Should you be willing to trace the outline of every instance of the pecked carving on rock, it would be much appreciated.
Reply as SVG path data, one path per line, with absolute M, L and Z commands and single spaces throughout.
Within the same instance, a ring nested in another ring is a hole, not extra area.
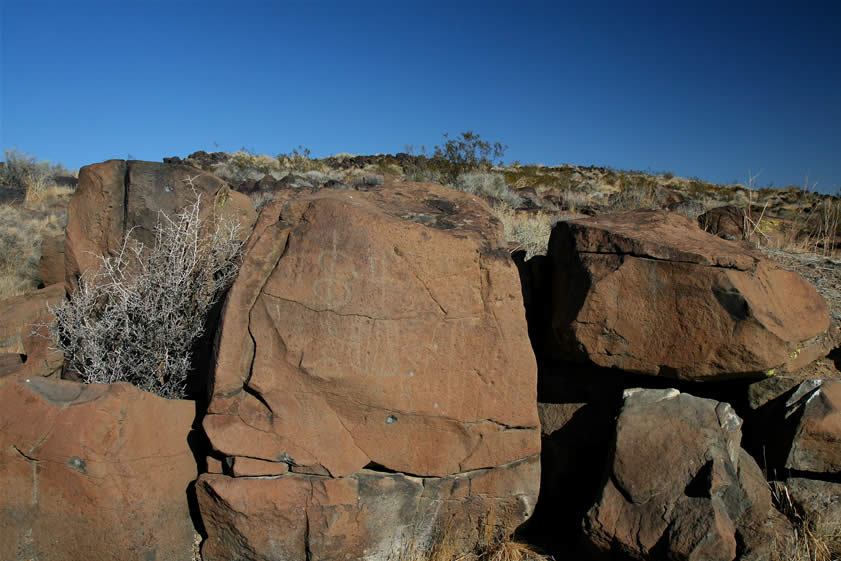
M 261 214 L 247 248 L 243 268 L 226 301 L 218 343 L 212 396 L 204 426 L 214 450 L 223 455 L 288 463 L 291 471 L 318 474 L 344 489 L 368 466 L 401 478 L 422 478 L 427 493 L 444 478 L 471 481 L 476 470 L 489 473 L 492 492 L 483 498 L 461 490 L 458 501 L 479 501 L 479 510 L 500 507 L 495 527 L 511 530 L 530 515 L 538 486 L 537 467 L 513 468 L 536 457 L 540 446 L 536 404 L 536 364 L 529 345 L 517 273 L 503 246 L 499 225 L 481 202 L 465 194 L 426 184 L 398 184 L 362 192 L 326 190 L 303 197 L 285 192 Z M 228 533 L 209 528 L 209 549 L 222 557 Z M 358 535 L 370 523 L 364 507 L 352 508 Z M 274 481 L 277 486 L 307 485 L 305 476 L 288 474 Z M 249 489 L 246 479 L 224 482 L 225 489 Z M 209 492 L 224 483 L 203 477 L 203 488 Z M 411 523 L 402 519 L 390 529 L 392 539 L 400 539 L 395 527 Z M 435 491 L 429 498 L 450 501 L 449 494 Z M 517 491 L 506 482 L 514 472 Z M 371 559 L 386 554 L 374 547 Z

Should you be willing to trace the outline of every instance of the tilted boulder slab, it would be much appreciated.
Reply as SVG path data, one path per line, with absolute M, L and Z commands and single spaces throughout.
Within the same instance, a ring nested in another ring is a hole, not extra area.
M 500 226 L 483 203 L 470 195 L 431 185 L 409 183 L 377 187 L 365 192 L 326 190 L 303 196 L 287 191 L 263 211 L 249 243 L 241 271 L 226 300 L 218 343 L 211 404 L 203 424 L 214 450 L 236 462 L 238 457 L 288 463 L 291 472 L 270 480 L 203 476 L 197 489 L 208 536 L 205 560 L 229 559 L 244 543 L 255 559 L 386 559 L 407 539 L 423 541 L 431 530 L 449 526 L 453 535 L 475 537 L 481 523 L 497 534 L 512 530 L 530 515 L 538 491 L 540 435 L 536 407 L 536 363 L 529 345 L 517 272 L 504 246 Z M 269 523 L 286 529 L 271 539 L 283 541 L 279 554 L 255 526 Z M 394 508 L 392 518 L 375 514 Z
M 155 559 L 189 560 L 195 532 L 188 506 L 187 488 L 196 475 L 196 463 L 186 440 L 196 411 L 194 402 L 165 399 L 125 384 L 88 385 L 62 380 L 10 376 L 0 380 L 0 559 L 15 561 L 31 560 L 53 561 L 106 559 L 120 561 Z
M 138 161 L 111 160 L 86 166 L 80 170 L 78 186 L 70 201 L 65 240 L 65 278 L 68 294 L 73 293 L 82 274 L 89 270 L 97 271 L 101 265 L 100 256 L 113 256 L 121 247 L 125 236 L 130 230 L 133 238 L 150 247 L 154 245 L 154 230 L 161 212 L 172 218 L 182 209 L 200 197 L 200 214 L 203 219 L 209 216 L 225 216 L 238 220 L 242 226 L 243 237 L 247 236 L 256 218 L 256 214 L 247 196 L 231 190 L 228 184 L 215 176 L 189 166 Z
M 770 490 L 757 464 L 740 446 L 740 419 L 728 404 L 669 390 L 626 390 L 624 404 L 617 420 L 616 433 L 600 497 L 585 518 L 585 535 L 591 546 L 601 553 L 615 554 L 624 559 L 732 561 L 737 558 L 763 558 L 761 551 L 769 546 L 773 534 Z
M 64 284 L 55 284 L 43 289 L 0 301 L 0 353 L 18 354 L 22 361 L 19 367 L 12 369 L 9 361 L 6 372 L 32 376 L 50 376 L 60 372 L 63 364 L 63 354 L 53 348 L 53 344 L 49 337 L 49 329 L 45 326 L 56 320 L 50 310 L 66 299 Z
M 800 385 L 786 403 L 786 421 L 790 426 L 789 431 L 793 436 L 785 462 L 785 468 L 799 472 L 810 472 L 814 475 L 826 474 L 827 478 L 836 477 L 841 471 L 841 380 L 807 380 Z
M 552 269 L 552 319 L 550 353 L 556 359 L 589 362 L 626 371 L 690 380 L 769 375 L 796 370 L 824 355 L 831 349 L 830 320 L 825 302 L 814 287 L 795 273 L 782 269 L 746 244 L 727 241 L 703 232 L 689 218 L 662 211 L 634 211 L 560 223 L 552 231 L 548 253 Z

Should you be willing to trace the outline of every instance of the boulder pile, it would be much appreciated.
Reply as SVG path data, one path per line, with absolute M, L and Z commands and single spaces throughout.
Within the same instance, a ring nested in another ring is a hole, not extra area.
M 507 541 L 516 532 L 558 559 L 766 561 L 792 556 L 804 529 L 841 525 L 841 379 L 808 379 L 803 368 L 832 351 L 838 330 L 814 286 L 766 258 L 753 247 L 703 231 L 696 220 L 671 211 L 634 211 L 559 222 L 553 230 L 546 256 L 510 255 L 501 224 L 484 201 L 470 194 L 424 183 L 389 183 L 350 189 L 279 189 L 257 217 L 248 198 L 211 174 L 184 164 L 113 160 L 82 168 L 64 239 L 44 242 L 41 291 L 0 302 L 0 558 L 13 560 L 116 559 L 190 559 L 196 534 L 204 561 L 421 560 L 443 547 L 463 555 Z M 64 379 L 61 356 L 43 335 L 53 306 L 74 294 L 81 276 L 120 249 L 127 233 L 148 245 L 160 211 L 171 215 L 199 196 L 202 215 L 237 218 L 246 244 L 239 273 L 209 331 L 195 371 L 204 392 L 194 401 L 164 399 L 125 384 L 87 385 Z M 724 234 L 730 211 L 717 214 L 715 229 Z

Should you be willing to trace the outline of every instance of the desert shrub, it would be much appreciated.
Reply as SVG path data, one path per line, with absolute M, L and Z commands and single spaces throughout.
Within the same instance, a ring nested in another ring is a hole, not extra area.
M 5 165 L 0 171 L 0 181 L 11 188 L 25 191 L 25 202 L 36 202 L 44 197 L 44 192 L 54 184 L 53 176 L 54 170 L 47 161 L 38 161 L 36 158 L 16 150 L 4 150 Z M 65 168 L 59 165 L 56 170 Z
M 154 246 L 148 250 L 128 233 L 118 253 L 112 257 L 101 257 L 102 265 L 98 272 L 83 275 L 72 299 L 53 309 L 57 321 L 50 329 L 54 343 L 64 354 L 67 367 L 88 383 L 128 382 L 167 398 L 183 398 L 192 362 L 192 348 L 203 334 L 208 313 L 237 275 L 242 244 L 238 237 L 239 224 L 232 221 L 217 221 L 212 224 L 202 224 L 199 215 L 199 196 L 172 219 L 161 212 L 154 233 Z
M 455 182 L 460 175 L 483 168 L 488 169 L 494 164 L 494 160 L 501 160 L 508 147 L 498 142 L 491 143 L 481 139 L 480 135 L 469 131 L 465 131 L 455 138 L 449 138 L 448 133 L 444 134 L 445 142 L 441 145 L 435 146 L 429 165 L 439 172 L 446 182 Z
M 459 175 L 453 184 L 454 188 L 477 195 L 489 200 L 503 203 L 515 208 L 522 203 L 521 198 L 517 195 L 506 185 L 504 177 L 500 174 L 487 172 L 470 172 Z
M 625 175 L 621 177 L 619 184 L 620 188 L 619 193 L 612 197 L 611 203 L 614 208 L 620 210 L 627 210 L 659 208 L 657 197 L 657 186 L 655 181 L 648 176 L 640 175 Z
M 45 238 L 63 234 L 66 223 L 65 204 L 53 200 L 50 205 L 35 205 L 35 208 L 28 208 L 18 203 L 0 204 L 0 300 L 36 290 L 41 280 L 38 267 L 41 254 L 41 241 Z
M 552 227 L 557 220 L 546 212 L 517 212 L 504 205 L 495 205 L 492 209 L 503 225 L 506 240 L 517 244 L 515 250 L 526 250 L 526 260 L 536 255 L 546 255 Z
M 320 167 L 319 163 L 311 158 L 311 150 L 300 145 L 289 153 L 281 153 L 276 158 L 281 168 L 299 172 L 305 172 L 314 170 Z
M 349 180 L 350 185 L 355 186 L 371 186 L 380 185 L 384 183 L 383 177 L 377 175 L 364 173 L 358 173 L 351 176 Z

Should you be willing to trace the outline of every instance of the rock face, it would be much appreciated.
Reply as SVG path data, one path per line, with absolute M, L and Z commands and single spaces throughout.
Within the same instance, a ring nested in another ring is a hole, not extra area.
M 0 487 L 0 558 L 10 561 L 88 559 L 130 560 L 147 559 L 189 560 L 194 533 L 187 500 L 187 487 L 195 478 L 196 464 L 186 440 L 194 417 L 194 404 L 186 401 L 167 400 L 125 384 L 105 385 L 85 385 L 69 381 L 8 376 L 0 380 L 0 460 L 3 483 Z
M 624 403 L 617 421 L 615 440 L 600 498 L 585 518 L 585 533 L 591 545 L 599 552 L 626 556 L 631 559 L 695 559 L 731 561 L 739 554 L 743 558 L 762 558 L 761 550 L 770 544 L 771 496 L 762 473 L 754 460 L 740 448 L 740 419 L 728 404 L 680 393 L 676 390 L 653 390 L 633 389 L 626 391 Z
M 61 352 L 50 349 L 51 343 L 47 338 L 47 329 L 35 325 L 54 322 L 54 317 L 48 309 L 57 305 L 65 299 L 64 284 L 55 284 L 46 288 L 5 300 L 0 302 L 0 353 L 15 354 L 20 355 L 21 361 L 19 368 L 13 368 L 11 359 L 4 360 L 6 373 L 17 373 L 29 376 L 50 376 L 60 371 L 63 363 L 63 356 Z
M 42 284 L 48 286 L 59 283 L 63 283 L 65 279 L 64 258 L 64 235 L 44 238 L 41 245 L 41 257 L 39 263 L 39 272 Z
M 794 471 L 830 474 L 841 472 L 841 380 L 810 380 L 800 385 L 787 402 L 786 420 L 791 424 L 793 438 L 785 462 L 785 467 Z
M 549 351 L 555 358 L 586 362 L 633 372 L 688 380 L 767 375 L 796 370 L 830 351 L 829 320 L 826 304 L 814 288 L 797 274 L 782 269 L 744 244 L 727 241 L 701 231 L 693 221 L 677 214 L 660 211 L 637 211 L 559 223 L 552 232 L 548 254 L 552 270 L 552 340 Z
M 251 202 L 245 195 L 232 191 L 226 183 L 213 175 L 188 166 L 137 161 L 111 160 L 83 167 L 80 171 L 78 187 L 70 201 L 65 242 L 65 275 L 68 293 L 72 294 L 82 273 L 91 268 L 97 270 L 101 264 L 97 256 L 110 255 L 120 248 L 125 234 L 131 229 L 133 237 L 148 246 L 153 245 L 153 233 L 160 210 L 172 217 L 181 209 L 194 201 L 196 196 L 201 196 L 203 218 L 213 214 L 236 218 L 243 225 L 243 235 L 247 236 L 256 218 Z
M 536 364 L 529 345 L 517 273 L 503 245 L 499 224 L 476 198 L 433 185 L 400 183 L 364 192 L 325 190 L 305 196 L 285 192 L 262 213 L 249 243 L 241 272 L 224 305 L 212 399 L 203 424 L 214 450 L 237 461 L 241 457 L 289 464 L 290 473 L 269 480 L 204 476 L 198 484 L 207 533 L 206 560 L 229 559 L 244 543 L 254 559 L 296 559 L 339 559 L 347 551 L 366 559 L 387 559 L 406 538 L 422 541 L 449 524 L 458 536 L 476 536 L 482 519 L 498 534 L 512 530 L 530 515 L 537 493 L 540 438 L 536 407 Z M 275 547 L 263 534 L 269 519 L 289 527 L 288 541 Z M 319 541 L 306 531 L 317 524 L 332 538 Z M 238 504 L 248 503 L 259 514 L 239 516 Z M 456 500 L 441 511 L 426 502 Z M 414 527 L 421 535 L 409 536 Z

